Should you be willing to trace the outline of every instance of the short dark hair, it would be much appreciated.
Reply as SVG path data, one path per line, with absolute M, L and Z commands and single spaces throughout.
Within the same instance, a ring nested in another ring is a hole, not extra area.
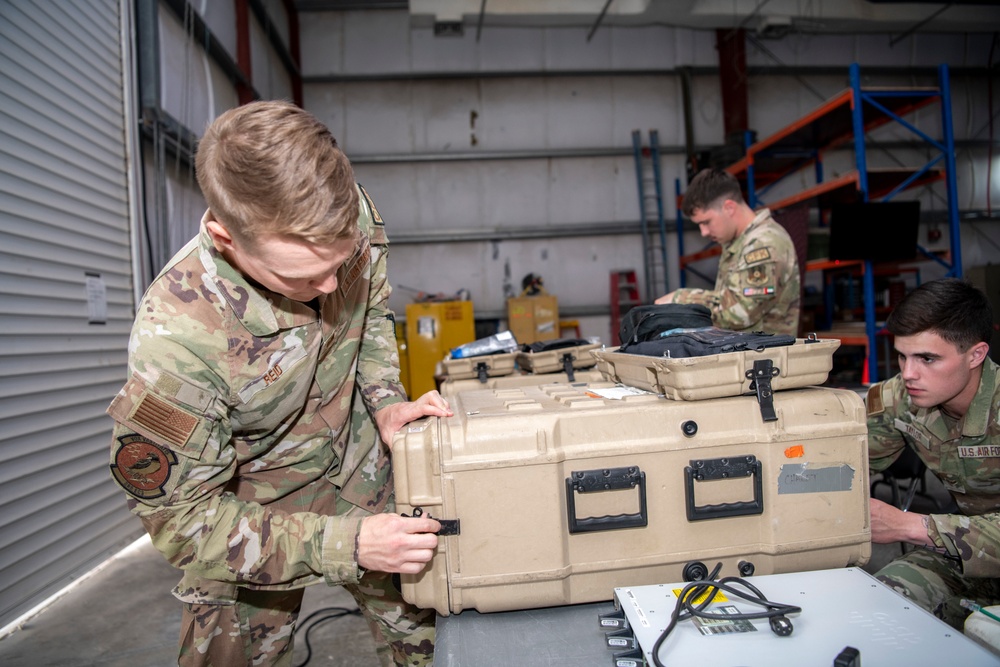
M 934 332 L 963 352 L 979 342 L 990 342 L 993 331 L 993 312 L 987 296 L 980 290 L 964 280 L 948 278 L 924 283 L 905 297 L 895 308 L 889 316 L 886 323 L 887 329 L 895 336 L 910 336 L 925 332 Z
M 691 181 L 683 196 L 682 205 L 682 213 L 690 218 L 695 209 L 709 209 L 721 199 L 729 199 L 739 202 L 743 202 L 743 194 L 738 180 L 731 174 L 723 170 L 711 168 L 706 168 L 699 172 Z

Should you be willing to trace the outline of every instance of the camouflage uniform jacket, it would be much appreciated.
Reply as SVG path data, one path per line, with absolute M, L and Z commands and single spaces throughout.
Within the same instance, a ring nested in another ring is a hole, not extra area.
M 359 394 L 369 410 L 355 408 L 366 419 L 380 408 L 406 399 L 399 375 L 386 269 L 387 240 L 381 218 L 362 189 L 358 247 L 338 272 L 338 290 L 318 300 L 318 311 L 247 281 L 214 249 L 202 219 L 200 235 L 178 252 L 148 289 L 140 305 L 130 338 L 130 377 L 107 411 L 115 420 L 111 454 L 113 478 L 127 491 L 131 511 L 140 517 L 155 546 L 186 575 L 174 593 L 185 602 L 232 602 L 238 586 L 265 589 L 291 589 L 325 580 L 330 584 L 357 583 L 356 543 L 361 519 L 357 512 L 335 517 L 337 497 L 375 513 L 383 509 L 393 488 L 387 450 L 377 436 L 352 446 L 351 407 Z
M 710 308 L 714 325 L 721 328 L 738 331 L 759 331 L 797 335 L 799 324 L 801 278 L 794 245 L 786 230 L 771 218 L 769 210 L 762 209 L 744 232 L 722 248 L 714 290 L 687 288 L 674 291 L 673 303 L 700 303 Z
M 956 502 L 961 514 L 930 515 L 928 528 L 929 536 L 936 546 L 961 561 L 964 573 L 971 577 L 1000 577 L 1000 376 L 995 363 L 988 358 L 984 363 L 980 386 L 964 418 L 955 423 L 945 417 L 939 409 L 922 409 L 911 405 L 901 375 L 869 388 L 867 399 L 870 467 L 874 472 L 884 470 L 895 460 L 903 447 L 909 446 L 941 480 Z

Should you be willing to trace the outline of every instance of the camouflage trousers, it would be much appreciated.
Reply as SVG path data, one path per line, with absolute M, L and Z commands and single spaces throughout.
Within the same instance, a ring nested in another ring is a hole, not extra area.
M 235 604 L 184 604 L 181 626 L 181 649 L 178 664 L 182 667 L 226 667 L 247 666 L 290 667 L 292 663 L 294 632 L 305 589 L 286 591 L 267 591 L 240 589 Z M 359 584 L 343 586 L 355 598 L 367 621 L 374 638 L 380 663 L 385 666 L 429 666 L 433 662 L 435 611 L 417 608 L 403 601 L 393 575 L 379 572 L 367 572 Z
M 891 562 L 876 573 L 875 577 L 951 626 L 961 631 L 966 617 L 970 612 L 960 605 L 962 598 L 974 601 L 983 606 L 1000 604 L 1000 579 L 990 578 L 970 578 L 963 575 L 961 565 L 953 560 L 929 550 L 917 548 Z

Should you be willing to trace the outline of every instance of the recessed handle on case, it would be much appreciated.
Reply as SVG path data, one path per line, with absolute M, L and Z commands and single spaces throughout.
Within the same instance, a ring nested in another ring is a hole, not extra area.
M 571 476 L 565 479 L 568 527 L 570 534 L 585 532 L 603 531 L 646 526 L 648 522 L 646 496 L 645 473 L 635 466 L 571 472 Z M 576 516 L 575 494 L 614 490 L 637 488 L 639 496 L 639 513 L 580 518 Z
M 689 521 L 762 514 L 763 510 L 761 462 L 751 455 L 737 457 L 713 459 L 691 460 L 689 466 L 685 467 L 685 489 L 687 516 Z M 743 478 L 753 476 L 754 496 L 752 501 L 736 502 L 713 505 L 695 506 L 694 482 Z

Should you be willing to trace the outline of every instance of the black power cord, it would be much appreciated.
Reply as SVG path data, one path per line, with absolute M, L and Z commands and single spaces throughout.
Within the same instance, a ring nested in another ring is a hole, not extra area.
M 299 634 L 305 628 L 303 637 L 306 648 L 306 655 L 304 660 L 296 667 L 304 667 L 310 662 L 312 655 L 312 649 L 310 641 L 310 634 L 314 628 L 326 621 L 341 618 L 348 615 L 361 616 L 361 610 L 358 608 L 351 609 L 342 607 L 328 607 L 316 611 L 312 613 L 299 623 L 295 630 L 295 634 Z M 317 618 L 312 624 L 306 627 L 313 618 Z
M 794 628 L 786 615 L 801 612 L 801 607 L 768 600 L 757 588 L 744 579 L 737 577 L 725 577 L 718 580 L 715 579 L 723 564 L 719 563 L 706 578 L 691 582 L 684 587 L 678 596 L 669 624 L 657 640 L 651 653 L 655 667 L 665 667 L 660 661 L 658 655 L 663 643 L 679 622 L 695 617 L 717 620 L 754 620 L 767 618 L 773 632 L 779 636 L 789 636 Z M 746 612 L 722 616 L 704 611 L 714 600 L 717 591 L 723 591 L 734 597 L 761 606 L 765 610 L 758 612 Z M 698 603 L 691 602 L 701 599 Z

